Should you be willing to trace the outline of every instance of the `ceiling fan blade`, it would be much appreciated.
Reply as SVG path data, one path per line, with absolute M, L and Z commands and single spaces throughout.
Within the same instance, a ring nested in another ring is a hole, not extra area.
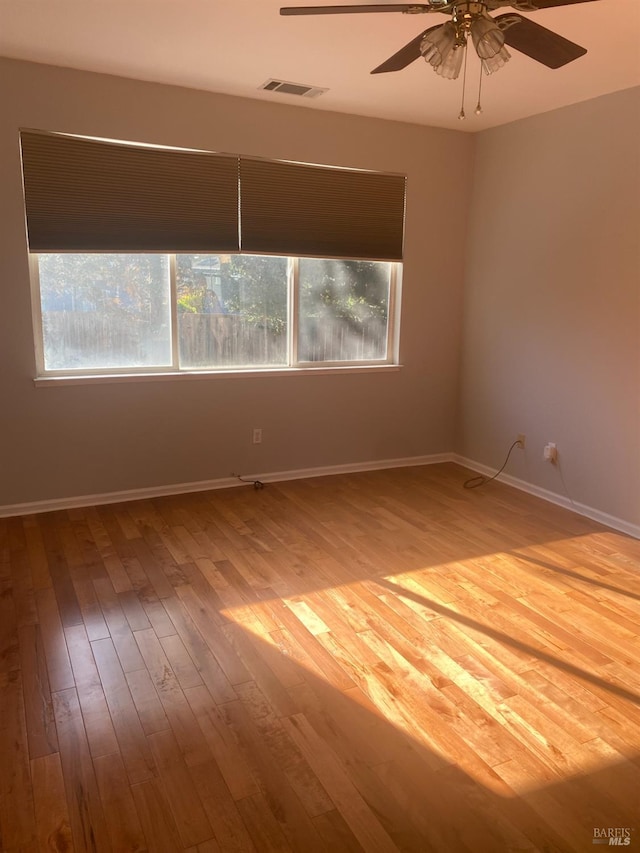
M 401 70 L 406 67 L 421 56 L 420 50 L 420 46 L 426 34 L 431 31 L 439 28 L 440 25 L 430 28 L 421 33 L 415 38 L 403 47 L 396 53 L 369 73 L 373 74 L 389 72 Z
M 425 13 L 439 10 L 428 4 L 376 4 L 374 5 L 351 5 L 329 6 L 287 7 L 280 8 L 280 16 L 339 14 L 392 12 L 413 13 Z
M 550 68 L 557 69 L 579 58 L 587 53 L 586 49 L 520 15 L 506 14 L 493 18 L 498 23 L 504 19 L 519 19 L 519 21 L 507 26 L 507 20 L 501 28 L 504 33 L 506 44 Z
M 588 2 L 594 2 L 594 0 L 531 0 L 532 4 L 538 9 L 543 9 Z

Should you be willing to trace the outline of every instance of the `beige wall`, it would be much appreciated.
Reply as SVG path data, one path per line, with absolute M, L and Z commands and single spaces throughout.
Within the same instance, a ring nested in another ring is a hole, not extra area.
M 457 448 L 461 454 L 490 466 L 499 466 L 512 440 L 521 432 L 527 434 L 527 451 L 513 455 L 509 470 L 515 477 L 636 525 L 640 523 L 640 90 L 636 88 L 485 132 L 477 137 L 465 291 L 459 432 Z M 543 445 L 554 440 L 559 448 L 559 469 L 542 460 Z
M 1 441 L 0 506 L 227 477 L 231 471 L 270 472 L 416 456 L 452 450 L 457 402 L 463 262 L 459 249 L 465 233 L 473 140 L 465 134 L 253 101 L 14 61 L 0 60 L 0 355 Z M 19 126 L 407 173 L 408 187 L 401 354 L 403 369 L 389 374 L 261 377 L 35 388 L 33 343 L 18 143 Z M 252 426 L 263 428 L 264 442 L 258 449 L 249 444 Z
M 639 90 L 630 90 L 488 131 L 478 136 L 248 100 L 0 59 L 0 421 L 0 506 L 227 477 L 231 471 L 265 472 L 403 458 L 452 451 L 489 466 L 498 467 L 517 432 L 527 434 L 527 451 L 513 455 L 508 471 L 522 480 L 633 524 L 640 524 L 640 169 Z M 261 377 L 36 388 L 18 144 L 20 126 L 407 173 L 409 179 L 402 315 L 401 370 L 389 374 Z M 555 469 L 541 459 L 545 441 L 557 441 L 561 466 Z M 252 426 L 264 429 L 264 442 L 258 449 L 249 444 Z

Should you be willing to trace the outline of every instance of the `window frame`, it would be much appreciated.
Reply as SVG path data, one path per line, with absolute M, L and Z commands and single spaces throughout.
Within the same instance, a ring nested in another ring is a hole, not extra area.
M 299 257 L 288 257 L 287 272 L 287 364 L 251 365 L 223 367 L 181 368 L 179 362 L 179 347 L 176 255 L 185 253 L 157 252 L 168 257 L 170 288 L 170 339 L 171 365 L 128 367 L 45 369 L 43 318 L 40 287 L 39 258 L 42 253 L 29 252 L 29 269 L 36 368 L 35 382 L 54 380 L 58 382 L 89 382 L 93 380 L 132 380 L 218 376 L 350 372 L 395 369 L 399 368 L 400 295 L 403 261 L 381 261 L 389 264 L 389 289 L 387 315 L 386 358 L 343 361 L 300 361 L 298 357 L 299 317 Z M 107 252 L 78 252 L 72 254 L 111 254 Z M 125 255 L 148 254 L 133 252 L 114 252 Z M 217 254 L 212 251 L 198 254 Z M 339 258 L 338 260 L 361 260 Z

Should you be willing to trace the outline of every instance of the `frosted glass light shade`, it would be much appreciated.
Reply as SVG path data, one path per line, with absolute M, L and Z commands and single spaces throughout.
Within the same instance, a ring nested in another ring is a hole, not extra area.
M 471 24 L 471 34 L 474 46 L 478 55 L 481 60 L 489 59 L 499 54 L 504 47 L 505 39 L 504 34 L 489 15 L 476 18 Z
M 486 59 L 482 58 L 481 60 L 481 64 L 485 74 L 490 75 L 494 73 L 505 65 L 511 57 L 511 55 L 504 46 L 495 56 Z
M 434 68 L 435 72 L 446 79 L 457 79 L 461 70 L 466 47 L 465 45 L 455 45 L 453 49 L 449 52 L 442 63 Z
M 438 28 L 428 33 L 423 40 L 420 46 L 420 51 L 425 60 L 431 64 L 434 68 L 441 64 L 449 53 L 453 50 L 456 42 L 456 31 L 453 22 L 447 22 Z
M 432 65 L 436 73 L 448 79 L 456 79 L 460 72 L 464 55 L 465 45 L 459 43 L 455 26 L 452 22 L 448 22 L 427 34 L 421 43 L 420 50 L 425 60 Z

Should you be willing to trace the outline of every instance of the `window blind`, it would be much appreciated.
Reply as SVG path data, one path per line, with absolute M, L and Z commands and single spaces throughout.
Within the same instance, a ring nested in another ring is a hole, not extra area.
M 241 248 L 242 252 L 393 261 L 402 260 L 406 177 L 398 175 L 240 157 L 241 226 Z
M 202 152 L 144 146 L 27 130 L 21 133 L 25 205 L 30 250 L 40 252 L 230 252 L 393 261 L 402 260 L 405 198 L 405 176 Z
M 62 251 L 87 252 L 100 251 L 230 252 L 239 250 L 238 221 L 238 158 L 234 156 L 123 144 L 57 134 L 23 131 L 21 135 L 24 190 L 29 246 L 33 252 Z

